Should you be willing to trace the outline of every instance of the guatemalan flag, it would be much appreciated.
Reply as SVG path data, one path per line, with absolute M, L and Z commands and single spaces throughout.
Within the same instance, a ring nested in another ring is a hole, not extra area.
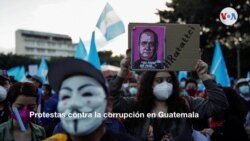
M 98 27 L 106 39 L 108 41 L 125 32 L 124 24 L 123 23 L 119 17 L 117 15 L 113 9 L 108 2 L 105 7 L 100 16 L 96 25 L 96 27 Z
M 98 69 L 100 70 L 100 65 L 101 67 L 100 62 L 100 61 L 96 47 L 95 40 L 95 32 L 92 32 L 92 35 L 90 49 L 88 58 L 88 62 L 93 65 Z
M 42 56 L 41 61 L 38 69 L 37 76 L 39 76 L 42 80 L 44 84 L 45 82 L 46 84 L 47 80 L 48 66 L 46 61 L 44 56 L 43 58 Z
M 78 44 L 77 44 L 75 53 L 74 57 L 77 59 L 83 60 L 87 60 L 87 52 L 84 45 L 83 40 L 82 42 L 81 37 Z
M 222 52 L 221 47 L 219 41 L 216 41 L 216 44 L 214 53 L 212 63 L 210 70 L 210 73 L 215 75 L 216 81 L 216 82 L 220 84 L 224 87 L 229 87 L 231 86 L 229 77 L 227 69 Z

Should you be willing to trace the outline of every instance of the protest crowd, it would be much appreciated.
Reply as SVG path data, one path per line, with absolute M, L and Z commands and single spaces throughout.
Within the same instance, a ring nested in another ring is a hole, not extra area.
M 42 79 L 37 75 L 31 76 L 27 76 L 24 82 L 15 81 L 5 70 L 0 70 L 0 141 L 37 141 L 44 140 L 48 141 L 57 140 L 61 140 L 76 141 L 80 140 L 101 141 L 124 140 L 163 141 L 191 141 L 195 140 L 226 141 L 231 141 L 236 140 L 245 141 L 249 140 L 250 134 L 250 83 L 248 78 L 241 78 L 235 81 L 234 85 L 230 87 L 224 87 L 217 83 L 214 75 L 208 73 L 208 64 L 198 59 L 195 69 L 199 79 L 190 78 L 187 74 L 182 75 L 172 71 L 146 71 L 136 72 L 131 70 L 130 58 L 128 56 L 120 61 L 120 70 L 114 78 L 108 80 L 103 76 L 102 72 L 86 61 L 72 58 L 64 58 L 51 65 L 48 72 L 48 83 L 43 83 Z M 173 117 L 158 116 L 164 114 L 176 113 L 189 113 L 192 117 L 171 116 Z M 76 117 L 66 117 L 70 113 L 87 113 L 92 116 Z M 40 116 L 32 116 L 36 113 L 40 113 Z M 120 116 L 118 115 L 126 114 L 131 116 Z M 198 115 L 193 117 L 192 112 Z
M 202 60 L 199 43 L 200 37 L 200 26 L 196 24 L 169 25 L 132 23 L 130 25 L 131 40 L 124 56 L 120 61 L 119 71 L 114 75 L 106 75 L 100 68 L 100 61 L 95 44 L 95 32 L 92 33 L 91 46 L 88 56 L 84 49 L 84 45 L 80 46 L 81 51 L 76 51 L 75 57 L 63 57 L 47 66 L 45 57 L 41 57 L 41 63 L 37 74 L 33 75 L 25 73 L 24 67 L 18 69 L 24 75 L 20 77 L 14 69 L 0 67 L 0 141 L 250 141 L 250 72 L 248 77 L 229 80 L 227 71 L 218 40 L 216 42 L 216 48 L 211 66 Z M 123 23 L 116 19 L 118 30 L 108 33 L 105 23 L 112 23 L 112 18 L 117 17 L 114 12 L 101 14 L 96 26 L 107 33 L 103 34 L 108 41 L 125 31 Z M 106 13 L 113 10 L 107 2 Z M 112 15 L 113 17 L 105 19 L 107 15 Z

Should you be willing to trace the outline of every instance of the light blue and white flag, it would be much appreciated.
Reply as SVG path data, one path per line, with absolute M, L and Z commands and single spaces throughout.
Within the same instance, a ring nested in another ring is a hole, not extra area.
M 36 64 L 31 64 L 33 65 L 29 65 L 28 68 L 28 74 L 32 76 L 37 74 L 38 70 L 38 65 Z
M 100 62 L 100 61 L 98 53 L 96 48 L 95 39 L 95 32 L 92 33 L 91 44 L 90 49 L 88 57 L 88 62 L 95 66 L 96 68 L 100 70 L 100 65 L 101 67 Z
M 81 39 L 81 37 L 78 44 L 77 44 L 75 53 L 74 57 L 77 59 L 83 60 L 87 60 L 87 52 L 85 48 L 84 44 Z
M 14 79 L 17 81 L 21 82 L 25 80 L 26 78 L 25 71 L 25 67 L 23 66 L 19 67 L 21 66 L 17 66 L 12 68 L 11 67 L 8 71 L 7 69 L 7 72 L 9 76 L 14 76 Z
M 20 68 L 19 66 L 15 66 L 17 67 L 13 67 L 8 70 L 7 71 L 7 72 L 9 76 L 13 76 L 15 80 L 19 80 L 17 78 L 19 74 Z
M 37 75 L 38 76 L 42 79 L 43 83 L 46 83 L 48 81 L 46 79 L 48 71 L 48 66 L 44 57 L 42 57 L 41 60 L 38 70 Z
M 96 27 L 98 27 L 106 39 L 108 41 L 125 32 L 124 24 L 123 23 L 119 17 L 117 15 L 109 3 L 107 3 L 105 7 L 100 16 L 96 25 Z
M 247 74 L 247 78 L 250 79 L 250 70 Z
M 231 85 L 227 69 L 224 59 L 221 49 L 219 41 L 216 41 L 216 44 L 213 58 L 212 63 L 210 70 L 210 73 L 215 75 L 216 81 L 218 83 L 225 87 L 227 87 L 231 86 Z
M 18 75 L 17 76 L 17 81 L 22 82 L 26 80 L 25 69 L 25 68 L 26 67 L 22 66 L 19 71 Z
M 188 72 L 186 71 L 179 71 L 178 75 L 178 79 L 180 82 L 182 78 L 188 79 L 187 78 L 187 76 Z

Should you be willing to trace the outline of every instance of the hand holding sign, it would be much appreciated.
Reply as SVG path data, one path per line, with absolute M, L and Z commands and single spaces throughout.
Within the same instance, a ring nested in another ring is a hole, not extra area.
M 120 63 L 120 68 L 121 68 L 119 72 L 118 71 L 118 76 L 125 78 L 128 74 L 129 73 L 130 63 L 130 59 L 127 55 L 127 57 L 123 58 Z
M 199 60 L 198 59 L 196 66 L 195 67 L 196 71 L 199 76 L 199 78 L 203 81 L 211 78 L 210 77 L 208 74 L 208 67 L 207 63 L 203 62 L 205 61 Z

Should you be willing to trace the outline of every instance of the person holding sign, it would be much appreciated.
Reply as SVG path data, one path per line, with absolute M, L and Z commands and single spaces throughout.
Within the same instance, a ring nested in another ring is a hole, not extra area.
M 208 99 L 198 98 L 200 97 L 195 98 L 188 96 L 182 98 L 179 94 L 179 86 L 176 74 L 172 71 L 147 71 L 143 73 L 140 82 L 136 100 L 132 98 L 123 98 L 119 93 L 123 80 L 129 71 L 129 56 L 121 61 L 121 70 L 115 80 L 110 82 L 110 88 L 111 94 L 114 98 L 114 107 L 113 111 L 118 113 L 121 112 L 128 113 L 136 111 L 146 114 L 145 118 L 134 118 L 128 119 L 126 126 L 130 134 L 143 140 L 152 140 L 157 141 L 161 140 L 178 141 L 193 141 L 192 132 L 193 131 L 191 118 L 206 118 L 227 108 L 228 104 L 227 99 L 221 88 L 220 88 L 210 79 L 210 75 L 207 74 L 208 69 L 208 65 L 201 60 L 198 60 L 195 68 L 200 78 L 203 82 L 208 92 Z M 174 114 L 191 115 L 187 117 L 183 116 L 174 116 Z
M 11 118 L 7 121 L 1 124 L 0 125 L 0 140 L 3 141 L 40 141 L 46 137 L 45 133 L 44 128 L 38 125 L 33 123 L 34 119 L 30 116 L 30 112 L 35 112 L 37 109 L 37 100 L 38 98 L 37 89 L 32 83 L 26 82 L 20 83 L 22 82 L 18 82 L 18 83 L 13 84 L 9 89 L 7 96 L 7 101 L 9 104 L 9 109 L 11 109 Z
M 145 29 L 139 34 L 139 45 L 138 43 L 139 51 L 139 60 L 137 60 L 134 62 L 133 63 L 133 69 L 163 69 L 164 67 L 162 61 L 158 60 L 157 56 L 158 46 L 159 45 L 158 36 L 156 32 L 151 29 L 147 29 L 149 28 Z

